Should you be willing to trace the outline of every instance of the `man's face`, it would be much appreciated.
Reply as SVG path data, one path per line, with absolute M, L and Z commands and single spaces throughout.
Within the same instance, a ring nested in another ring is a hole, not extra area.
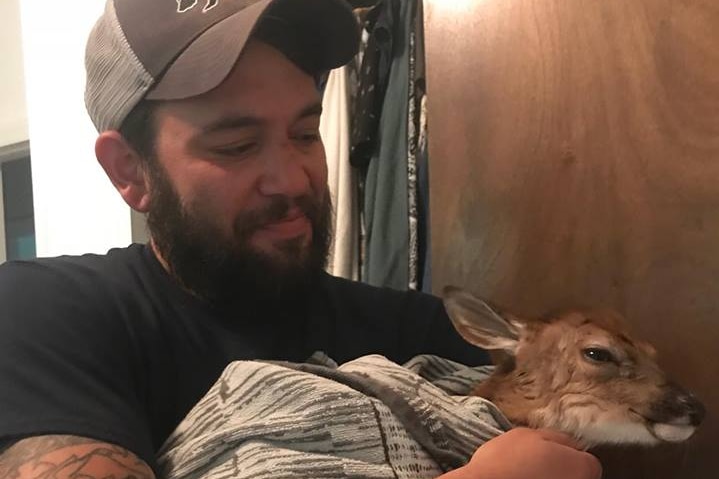
M 191 99 L 164 103 L 155 110 L 156 141 L 154 162 L 150 162 L 151 203 L 148 219 L 154 246 L 173 274 L 189 289 L 209 300 L 228 302 L 241 292 L 273 300 L 304 291 L 323 267 L 327 252 L 330 208 L 324 150 L 319 134 L 321 100 L 313 79 L 288 60 L 278 50 L 254 40 L 249 43 L 234 69 L 223 83 L 211 92 Z

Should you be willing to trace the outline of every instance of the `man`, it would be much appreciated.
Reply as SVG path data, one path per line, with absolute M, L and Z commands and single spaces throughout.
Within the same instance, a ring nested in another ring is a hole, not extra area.
M 302 361 L 320 349 L 340 363 L 368 353 L 380 353 L 400 363 L 419 353 L 433 353 L 467 363 L 481 363 L 485 355 L 466 345 L 454 332 L 438 299 L 428 296 L 384 290 L 333 278 L 323 273 L 330 211 L 323 146 L 318 135 L 321 106 L 318 82 L 325 72 L 352 59 L 359 39 L 353 15 L 343 0 L 224 0 L 205 2 L 158 0 L 110 0 L 88 41 L 86 104 L 99 133 L 95 155 L 120 194 L 130 207 L 147 214 L 152 243 L 113 250 L 103 256 L 64 257 L 8 264 L 0 268 L 0 424 L 0 477 L 153 478 L 156 452 L 172 430 L 215 381 L 229 361 L 240 359 L 275 359 Z M 447 477 L 546 477 L 597 478 L 597 461 L 559 433 L 516 430 L 480 448 L 470 464 Z M 506 459 L 517 449 L 524 451 L 525 463 Z

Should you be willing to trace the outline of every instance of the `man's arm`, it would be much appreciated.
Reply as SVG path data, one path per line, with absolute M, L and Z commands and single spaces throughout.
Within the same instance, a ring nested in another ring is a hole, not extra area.
M 40 479 L 63 478 L 102 479 L 156 479 L 148 465 L 132 453 L 120 447 L 92 439 L 75 436 L 59 435 L 47 435 L 24 439 L 19 441 L 4 451 L 0 456 L 0 477 L 4 479 Z

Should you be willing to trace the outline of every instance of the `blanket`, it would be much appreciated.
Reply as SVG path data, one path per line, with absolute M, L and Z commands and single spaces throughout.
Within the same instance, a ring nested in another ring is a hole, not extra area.
M 398 365 L 379 355 L 366 356 L 339 366 L 319 352 L 303 364 L 254 361 L 238 361 L 230 364 L 215 384 L 174 431 L 159 452 L 158 460 L 163 476 L 168 479 L 285 478 L 432 478 L 466 463 L 478 446 L 512 427 L 510 423 L 494 405 L 485 399 L 468 395 L 472 387 L 491 373 L 491 366 L 472 368 L 435 356 L 417 356 L 404 365 Z

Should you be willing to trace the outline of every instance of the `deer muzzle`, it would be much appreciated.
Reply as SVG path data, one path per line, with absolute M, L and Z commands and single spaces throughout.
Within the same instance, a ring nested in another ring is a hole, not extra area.
M 680 442 L 689 438 L 695 431 L 705 416 L 705 407 L 696 397 L 673 384 L 667 384 L 659 400 L 652 405 L 648 414 L 642 414 L 648 424 L 648 428 L 657 439 L 667 442 Z

